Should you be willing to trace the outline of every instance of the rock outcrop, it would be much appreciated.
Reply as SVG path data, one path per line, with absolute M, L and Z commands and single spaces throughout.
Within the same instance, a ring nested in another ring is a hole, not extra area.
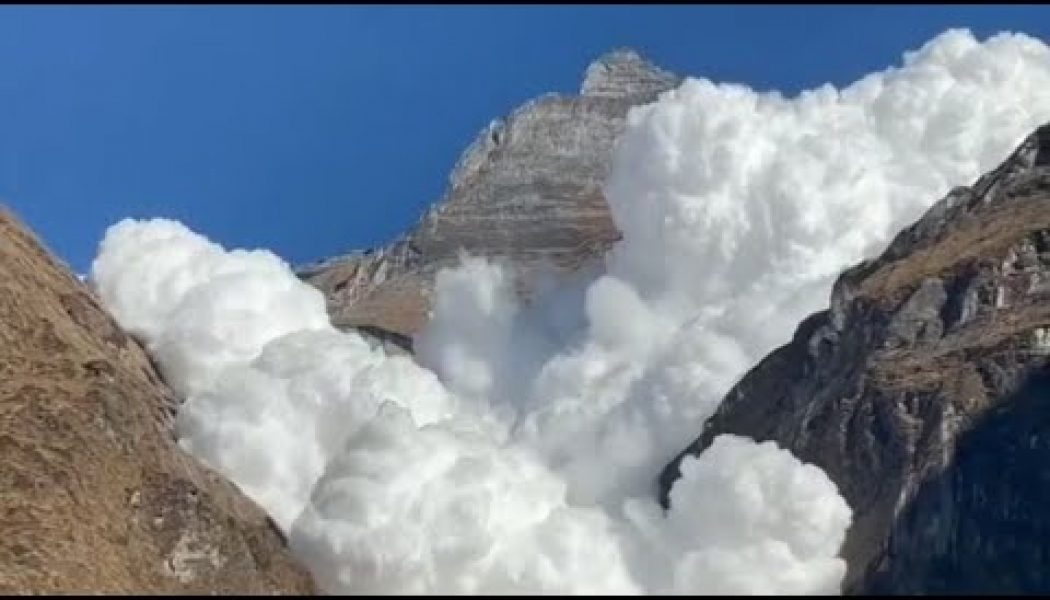
M 837 280 L 828 310 L 812 315 L 799 326 L 791 342 L 770 354 L 733 388 L 687 452 L 701 452 L 718 434 L 733 433 L 774 441 L 827 471 L 855 512 L 843 551 L 849 567 L 844 591 L 855 593 L 1050 593 L 1050 513 L 1045 506 L 1050 494 L 1050 233 L 1050 125 L 1037 130 L 1006 162 L 968 188 L 957 188 L 931 208 L 921 220 L 899 234 L 880 258 L 850 268 Z M 660 477 L 662 499 L 678 474 L 677 458 Z
M 615 138 L 623 130 L 628 108 L 655 100 L 659 93 L 677 86 L 679 78 L 656 67 L 629 50 L 617 50 L 604 56 L 588 67 L 579 97 L 543 96 L 515 110 L 505 121 L 493 121 L 463 154 L 450 177 L 450 185 L 443 200 L 427 213 L 412 231 L 386 248 L 339 257 L 299 269 L 299 275 L 325 293 L 335 326 L 367 325 L 406 336 L 416 332 L 426 320 L 436 270 L 457 264 L 460 250 L 476 255 L 511 260 L 522 273 L 521 290 L 527 291 L 530 271 L 548 266 L 572 271 L 601 256 L 619 236 L 600 188 L 608 172 Z
M 144 351 L 105 312 L 92 292 L 54 258 L 12 215 L 0 207 L 0 464 L 0 593 L 106 593 L 219 594 L 314 593 L 310 577 L 291 558 L 279 533 L 259 508 L 224 479 L 179 450 L 171 426 L 177 400 L 161 380 Z

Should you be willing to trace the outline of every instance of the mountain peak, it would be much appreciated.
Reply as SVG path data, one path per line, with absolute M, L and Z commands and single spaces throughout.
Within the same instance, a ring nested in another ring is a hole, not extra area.
M 580 92 L 583 96 L 619 97 L 655 96 L 660 92 L 677 85 L 679 78 L 673 74 L 660 68 L 631 48 L 616 48 L 600 56 L 588 66 Z

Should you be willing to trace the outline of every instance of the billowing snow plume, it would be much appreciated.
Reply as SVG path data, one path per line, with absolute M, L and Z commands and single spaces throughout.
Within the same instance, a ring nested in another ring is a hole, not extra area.
M 506 338 L 507 348 L 493 348 L 492 340 L 441 325 L 457 318 L 455 306 L 437 304 L 432 328 L 449 332 L 421 349 L 420 356 L 455 391 L 469 386 L 449 349 L 494 358 L 474 371 L 508 372 L 503 363 L 525 355 L 534 372 L 514 372 L 513 401 L 530 409 L 519 421 L 521 434 L 533 437 L 568 478 L 573 498 L 616 503 L 625 492 L 644 493 L 651 489 L 653 475 L 692 439 L 730 386 L 762 357 L 787 340 L 800 320 L 826 306 L 833 280 L 844 268 L 881 251 L 890 238 L 954 186 L 968 184 L 1003 160 L 1029 132 L 1050 119 L 1050 48 L 1024 35 L 1001 34 L 979 44 L 968 31 L 950 30 L 905 57 L 903 66 L 867 76 L 839 91 L 828 85 L 790 99 L 736 85 L 690 78 L 652 104 L 632 109 L 604 191 L 624 239 L 606 257 L 607 273 L 592 284 L 579 302 L 586 317 L 577 332 L 560 332 L 561 346 L 519 336 Z M 516 313 L 516 331 L 550 332 L 550 307 L 565 303 L 558 292 L 525 308 L 493 308 L 477 314 L 471 330 L 507 330 L 507 314 Z M 486 385 L 495 390 L 507 389 L 498 379 Z
M 846 569 L 838 555 L 851 512 L 824 473 L 771 443 L 721 435 L 701 456 L 685 460 L 666 513 L 656 504 L 654 480 L 662 466 L 694 437 L 730 386 L 759 358 L 788 339 L 799 319 L 825 305 L 833 276 L 850 264 L 881 249 L 889 238 L 953 185 L 966 184 L 1000 161 L 1030 130 L 1050 119 L 1050 48 L 1022 35 L 1000 35 L 979 44 L 967 31 L 949 31 L 906 57 L 904 66 L 868 76 L 840 91 L 827 86 L 792 98 L 691 78 L 653 104 L 631 110 L 605 191 L 624 239 L 607 258 L 605 274 L 553 284 L 526 306 L 518 305 L 508 269 L 475 257 L 437 277 L 434 317 L 416 341 L 419 362 L 383 354 L 356 335 L 331 328 L 320 293 L 298 281 L 287 265 L 268 252 L 229 252 L 169 220 L 123 221 L 108 230 L 90 277 L 120 323 L 144 340 L 174 389 L 186 398 L 177 423 L 181 444 L 235 481 L 275 518 L 325 590 L 349 593 L 657 593 L 834 593 Z
M 170 382 L 187 396 L 176 421 L 182 445 L 232 478 L 291 534 L 292 548 L 311 566 L 323 588 L 342 593 L 593 593 L 773 589 L 786 574 L 762 583 L 675 574 L 695 562 L 714 574 L 730 569 L 723 564 L 764 559 L 779 572 L 790 566 L 797 591 L 834 590 L 844 566 L 835 556 L 849 521 L 849 510 L 823 473 L 771 445 L 741 440 L 700 458 L 707 470 L 688 471 L 675 491 L 676 506 L 665 520 L 652 496 L 630 499 L 626 513 L 571 500 L 565 476 L 552 468 L 532 439 L 513 433 L 514 407 L 484 404 L 493 376 L 471 377 L 473 394 L 451 395 L 432 373 L 404 357 L 388 357 L 355 334 L 339 332 L 326 323 L 321 293 L 298 281 L 286 265 L 270 253 L 227 252 L 179 224 L 167 220 L 123 221 L 109 229 L 93 271 L 97 288 L 114 314 L 144 339 Z M 503 281 L 499 269 L 471 260 L 464 269 L 479 290 L 472 296 L 463 278 L 445 275 L 441 283 L 461 292 L 462 309 L 489 314 Z M 729 506 L 743 500 L 757 526 L 715 531 L 691 513 L 698 504 Z M 499 330 L 474 332 L 500 340 Z M 814 552 L 812 537 L 826 542 Z M 648 563 L 660 555 L 659 569 Z
M 329 324 L 322 293 L 300 282 L 286 264 L 270 252 L 226 251 L 174 221 L 158 219 L 145 222 L 125 220 L 109 228 L 92 268 L 92 278 L 107 307 L 128 330 L 144 339 L 167 381 L 187 399 L 176 417 L 181 445 L 231 477 L 287 530 L 302 510 L 327 461 L 357 429 L 366 424 L 381 403 L 391 399 L 410 409 L 420 425 L 449 415 L 453 402 L 435 376 L 404 357 L 385 357 L 358 336 L 340 333 Z

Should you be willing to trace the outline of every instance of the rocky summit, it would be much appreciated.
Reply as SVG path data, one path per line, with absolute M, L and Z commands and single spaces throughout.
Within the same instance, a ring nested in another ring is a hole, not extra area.
M 427 318 L 436 270 L 458 263 L 460 252 L 512 261 L 521 275 L 522 293 L 527 293 L 530 272 L 545 268 L 577 270 L 600 257 L 620 237 L 600 188 L 610 166 L 614 140 L 623 131 L 629 107 L 654 101 L 660 92 L 676 87 L 680 78 L 651 64 L 632 50 L 617 50 L 604 55 L 587 68 L 580 95 L 569 97 L 552 94 L 528 102 L 504 120 L 493 121 L 463 154 L 452 173 L 446 195 L 406 236 L 383 248 L 351 254 L 301 268 L 299 275 L 325 293 L 335 326 L 372 326 L 404 338 L 418 331 Z
M 854 510 L 854 520 L 843 549 L 849 570 L 844 587 L 847 593 L 1050 593 L 1050 513 L 1045 509 L 1050 490 L 1050 406 L 1046 404 L 1050 383 L 1050 125 L 1036 131 L 1002 165 L 969 187 L 957 188 L 933 206 L 919 221 L 899 234 L 880 257 L 847 270 L 836 282 L 828 310 L 812 315 L 799 326 L 791 342 L 768 355 L 733 388 L 686 453 L 699 453 L 719 434 L 732 433 L 773 441 L 826 471 Z M 662 499 L 678 475 L 678 457 L 660 477 Z
M 0 593 L 309 594 L 315 590 L 309 575 L 293 561 L 282 538 L 265 514 L 234 486 L 181 451 L 174 439 L 171 420 L 178 403 L 139 344 L 118 328 L 91 291 L 53 257 L 10 213 L 0 207 L 0 463 L 0 512 Z

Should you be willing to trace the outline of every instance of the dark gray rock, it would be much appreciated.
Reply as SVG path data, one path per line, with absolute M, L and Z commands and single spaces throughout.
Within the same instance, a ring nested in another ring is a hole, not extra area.
M 1050 126 L 1031 135 L 1005 163 L 967 188 L 957 189 L 932 207 L 923 218 L 897 236 L 880 258 L 849 268 L 835 284 L 828 310 L 812 315 L 799 326 L 791 342 L 768 355 L 729 392 L 717 412 L 702 427 L 702 435 L 682 454 L 703 451 L 719 433 L 733 433 L 776 442 L 803 460 L 824 468 L 855 512 L 842 552 L 849 566 L 844 588 L 851 593 L 1050 592 L 1050 513 L 1044 507 L 1050 495 L 1050 406 L 1047 402 L 1050 343 Z M 678 457 L 659 476 L 661 501 L 678 475 Z
M 926 342 L 935 342 L 942 337 L 944 326 L 941 316 L 942 309 L 947 299 L 943 283 L 938 278 L 927 278 L 891 318 L 887 328 L 887 346 L 892 347 L 910 347 Z

